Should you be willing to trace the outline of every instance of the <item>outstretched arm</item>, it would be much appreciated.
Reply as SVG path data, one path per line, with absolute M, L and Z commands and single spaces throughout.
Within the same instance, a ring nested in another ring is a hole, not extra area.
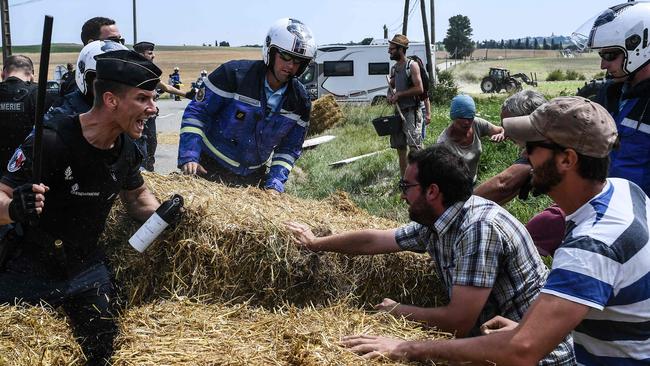
M 401 250 L 395 239 L 395 230 L 368 230 L 352 231 L 324 237 L 316 237 L 308 226 L 297 222 L 288 222 L 284 224 L 293 235 L 294 242 L 300 246 L 315 251 L 337 252 L 347 254 L 379 254 L 396 252 Z

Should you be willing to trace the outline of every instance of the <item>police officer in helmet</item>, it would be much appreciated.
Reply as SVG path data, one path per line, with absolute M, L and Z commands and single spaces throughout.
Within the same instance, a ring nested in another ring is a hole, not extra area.
M 12 245 L 4 270 L 0 272 L 0 303 L 13 303 L 20 300 L 34 305 L 44 301 L 55 307 L 61 305 L 69 318 L 90 365 L 103 365 L 111 358 L 113 341 L 117 330 L 115 320 L 115 290 L 103 250 L 97 243 L 114 200 L 119 196 L 133 218 L 144 221 L 158 209 L 167 210 L 171 205 L 170 201 L 160 204 L 146 186 L 139 170 L 142 156 L 131 141 L 140 137 L 147 118 L 155 113 L 154 90 L 161 73 L 160 69 L 134 51 L 120 50 L 97 55 L 94 103 L 90 112 L 77 115 L 59 115 L 46 123 L 43 131 L 42 182 L 32 184 L 33 135 L 29 136 L 12 157 L 7 173 L 0 179 L 0 224 L 20 223 L 25 234 Z
M 207 179 L 233 185 L 253 185 L 283 193 L 291 169 L 301 154 L 303 141 L 308 127 L 311 104 L 303 85 L 296 79 L 305 69 L 316 53 L 316 43 L 309 28 L 297 19 L 283 18 L 274 23 L 268 32 L 263 48 L 263 61 L 238 60 L 225 63 L 210 74 L 184 112 L 181 128 L 178 162 L 178 166 L 185 174 L 197 174 Z

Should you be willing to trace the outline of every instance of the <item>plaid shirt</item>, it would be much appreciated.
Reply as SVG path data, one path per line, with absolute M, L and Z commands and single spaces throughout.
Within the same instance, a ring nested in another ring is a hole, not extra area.
M 398 229 L 395 236 L 398 245 L 404 250 L 431 254 L 438 275 L 443 281 L 451 298 L 452 286 L 466 286 L 492 288 L 490 295 L 470 335 L 474 336 L 479 334 L 479 326 L 496 315 L 500 315 L 519 322 L 544 285 L 548 272 L 537 252 L 530 236 L 522 224 L 497 204 L 477 196 L 473 196 L 464 202 L 457 202 L 447 209 L 436 221 L 432 228 L 413 222 Z M 556 350 L 539 364 L 543 365 L 574 365 L 572 340 L 568 337 Z

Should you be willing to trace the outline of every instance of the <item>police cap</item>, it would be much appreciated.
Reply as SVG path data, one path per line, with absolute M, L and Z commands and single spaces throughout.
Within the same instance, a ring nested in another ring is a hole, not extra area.
M 156 86 L 160 81 L 161 70 L 149 60 L 136 52 L 127 50 L 118 50 L 101 54 L 94 57 L 97 62 L 96 69 L 97 74 L 96 79 L 108 80 L 134 87 L 146 90 L 154 90 Z
M 155 47 L 155 44 L 151 42 L 143 41 L 137 43 L 133 45 L 133 50 L 139 53 L 142 53 L 146 51 L 153 51 Z

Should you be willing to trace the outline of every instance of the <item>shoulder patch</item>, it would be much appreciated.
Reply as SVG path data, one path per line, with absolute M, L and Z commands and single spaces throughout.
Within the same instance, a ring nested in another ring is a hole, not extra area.
M 12 173 L 17 171 L 21 169 L 22 166 L 26 159 L 26 158 L 21 148 L 17 148 L 15 152 L 9 162 L 7 166 L 7 171 Z
M 198 102 L 203 102 L 203 101 L 205 98 L 205 84 L 198 89 L 198 90 L 195 96 L 195 100 Z

